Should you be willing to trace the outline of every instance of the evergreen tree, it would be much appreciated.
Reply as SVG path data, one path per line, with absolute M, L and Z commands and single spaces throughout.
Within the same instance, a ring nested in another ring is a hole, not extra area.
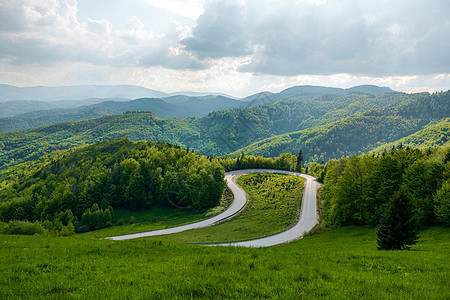
M 298 155 L 297 158 L 297 169 L 300 173 L 302 169 L 303 156 L 302 151 L 302 150 L 300 150 Z
M 416 244 L 418 239 L 418 235 L 415 222 L 413 218 L 414 213 L 411 208 L 411 204 L 407 192 L 404 188 L 401 188 L 393 197 L 389 203 L 385 214 L 382 219 L 377 232 L 377 242 L 379 250 L 398 250 L 409 249 L 408 246 Z

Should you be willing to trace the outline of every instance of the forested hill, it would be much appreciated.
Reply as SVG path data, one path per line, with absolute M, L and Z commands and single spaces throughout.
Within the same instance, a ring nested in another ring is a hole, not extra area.
M 404 147 L 418 148 L 421 149 L 440 146 L 447 147 L 445 146 L 450 146 L 450 118 L 446 118 L 436 123 L 432 122 L 421 130 L 414 133 L 398 140 L 390 143 L 384 144 L 372 150 L 372 152 L 379 153 L 386 149 L 389 150 L 400 145 Z
M 48 220 L 54 222 L 63 213 L 65 219 L 69 215 L 83 222 L 82 215 L 98 212 L 100 207 L 105 213 L 109 206 L 132 209 L 147 208 L 157 205 L 171 206 L 198 209 L 214 206 L 218 204 L 225 188 L 224 169 L 217 159 L 210 159 L 206 157 L 178 147 L 160 142 L 131 142 L 126 139 L 117 139 L 83 147 L 51 153 L 37 160 L 7 169 L 0 172 L 0 221 L 16 220 L 41 221 Z
M 297 153 L 301 148 L 305 160 L 316 161 L 326 161 L 331 158 L 338 158 L 343 156 L 365 152 L 386 143 L 394 142 L 423 129 L 430 121 L 441 122 L 444 127 L 446 123 L 445 118 L 450 115 L 450 92 L 431 94 L 417 94 L 413 97 L 405 99 L 400 105 L 370 110 L 361 114 L 357 114 L 331 123 L 303 130 L 275 136 L 254 143 L 231 154 L 231 156 L 237 156 L 241 153 L 274 157 L 286 152 Z M 430 127 L 426 138 L 431 140 L 422 142 L 431 146 L 437 146 L 445 144 L 449 138 L 449 133 L 445 128 L 436 132 L 432 131 L 437 128 Z M 436 140 L 437 144 L 432 144 L 432 140 Z M 398 98 L 392 94 L 393 99 Z
M 298 149 L 305 149 L 305 158 L 325 159 L 358 152 L 389 142 L 392 142 L 420 130 L 432 120 L 439 120 L 449 115 L 449 92 L 428 95 L 428 93 L 412 94 L 387 94 L 379 97 L 355 94 L 329 98 L 328 96 L 302 97 L 257 106 L 214 112 L 203 118 L 173 119 L 159 118 L 148 112 L 134 112 L 74 122 L 59 123 L 24 131 L 0 133 L 0 168 L 36 158 L 48 152 L 103 140 L 124 137 L 134 140 L 151 140 L 169 142 L 187 147 L 208 155 L 219 155 L 228 154 L 266 138 L 272 138 L 244 150 L 246 154 L 260 154 L 277 156 L 286 151 L 298 152 Z M 291 133 L 283 136 L 276 135 Z
M 198 134 L 198 129 L 192 124 L 192 120 L 186 119 L 163 119 L 155 117 L 151 112 L 131 112 L 120 115 L 115 115 L 74 122 L 65 122 L 41 127 L 26 131 L 5 132 L 0 134 L 0 168 L 15 165 L 22 162 L 36 159 L 45 154 L 55 150 L 61 150 L 104 140 L 109 140 L 121 137 L 126 137 L 132 140 L 145 140 L 170 142 L 181 144 L 182 136 Z

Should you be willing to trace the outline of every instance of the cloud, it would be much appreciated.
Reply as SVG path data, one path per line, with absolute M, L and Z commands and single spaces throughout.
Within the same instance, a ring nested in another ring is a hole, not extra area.
M 186 0 L 182 1 L 176 0 L 166 0 L 162 1 L 158 0 L 146 0 L 147 3 L 154 6 L 164 9 L 178 15 L 188 18 L 192 19 L 196 19 L 204 12 L 202 2 L 204 1 L 194 0 Z
M 184 28 L 174 25 L 169 33 L 157 35 L 145 30 L 143 22 L 134 16 L 128 21 L 127 28 L 121 30 L 115 29 L 112 23 L 105 19 L 98 20 L 88 19 L 84 22 L 80 22 L 77 18 L 77 2 L 73 0 L 58 1 L 54 0 L 1 0 L 1 4 L 0 43 L 0 59 L 5 63 L 20 65 L 35 64 L 51 66 L 63 62 L 75 62 L 99 65 L 124 66 L 161 66 L 174 69 L 202 69 L 207 66 L 185 50 L 178 42 L 186 34 Z
M 448 16 L 450 12 L 450 2 L 442 0 L 418 1 L 387 1 L 350 0 L 338 1 L 276 1 L 272 0 L 246 1 L 209 1 L 205 6 L 205 13 L 199 17 L 192 36 L 182 41 L 186 48 L 200 58 L 249 57 L 248 63 L 239 68 L 243 72 L 294 76 L 298 74 L 326 74 L 347 73 L 363 75 L 393 75 L 443 73 L 450 69 L 450 20 Z

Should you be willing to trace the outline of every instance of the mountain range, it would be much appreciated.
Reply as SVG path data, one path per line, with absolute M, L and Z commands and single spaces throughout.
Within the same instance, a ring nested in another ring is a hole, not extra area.
M 57 122 L 72 121 L 123 113 L 129 111 L 150 111 L 159 117 L 174 118 L 197 117 L 205 116 L 212 111 L 225 110 L 242 107 L 252 107 L 260 105 L 273 103 L 280 100 L 304 96 L 320 96 L 324 99 L 332 99 L 342 95 L 357 93 L 377 96 L 396 92 L 388 88 L 366 85 L 346 89 L 312 86 L 298 86 L 289 88 L 278 93 L 263 92 L 239 99 L 216 94 L 212 94 L 204 96 L 193 96 L 199 93 L 187 92 L 170 95 L 139 87 L 129 86 L 83 86 L 46 88 L 42 87 L 19 88 L 0 84 L 1 99 L 21 99 L 35 95 L 37 100 L 19 100 L 0 102 L 0 131 L 24 130 Z M 82 98 L 89 95 L 93 97 L 108 96 L 117 98 L 90 98 L 78 100 L 40 101 L 44 99 L 67 99 Z M 158 94 L 162 97 L 149 97 L 132 100 L 118 97 L 130 97 L 143 94 L 152 95 Z
M 0 133 L 0 169 L 33 159 L 52 151 L 120 137 L 126 137 L 132 140 L 150 140 L 167 142 L 186 147 L 206 155 L 235 155 L 247 154 L 277 156 L 285 152 L 295 153 L 302 149 L 306 161 L 321 161 L 371 150 L 384 144 L 395 142 L 426 129 L 428 133 L 422 134 L 423 140 L 415 137 L 416 144 L 434 145 L 432 141 L 439 141 L 439 145 L 448 143 L 447 119 L 450 114 L 450 92 L 406 94 L 389 92 L 378 96 L 371 94 L 356 93 L 340 95 L 325 94 L 319 95 L 305 95 L 272 102 L 269 98 L 261 97 L 239 101 L 246 106 L 225 110 L 216 110 L 202 117 L 178 118 L 160 118 L 153 113 L 141 109 L 140 102 L 147 103 L 145 99 L 124 102 L 112 101 L 112 115 L 47 125 L 23 131 L 12 131 Z M 186 96 L 175 96 L 165 104 L 182 104 L 193 98 Z M 440 124 L 442 130 L 433 131 L 432 124 Z M 96 109 L 100 110 L 105 103 L 99 103 Z

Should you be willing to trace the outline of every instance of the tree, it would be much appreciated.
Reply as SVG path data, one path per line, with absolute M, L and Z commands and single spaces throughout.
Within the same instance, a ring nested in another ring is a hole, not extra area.
M 297 158 L 297 169 L 300 173 L 302 169 L 303 156 L 302 151 L 302 150 L 300 150 L 298 155 Z
M 411 207 L 411 203 L 406 188 L 402 188 L 394 194 L 387 207 L 386 212 L 382 219 L 377 232 L 377 242 L 379 250 L 400 250 L 409 249 L 409 246 L 417 243 L 418 237 L 415 219 L 413 219 L 414 213 Z

